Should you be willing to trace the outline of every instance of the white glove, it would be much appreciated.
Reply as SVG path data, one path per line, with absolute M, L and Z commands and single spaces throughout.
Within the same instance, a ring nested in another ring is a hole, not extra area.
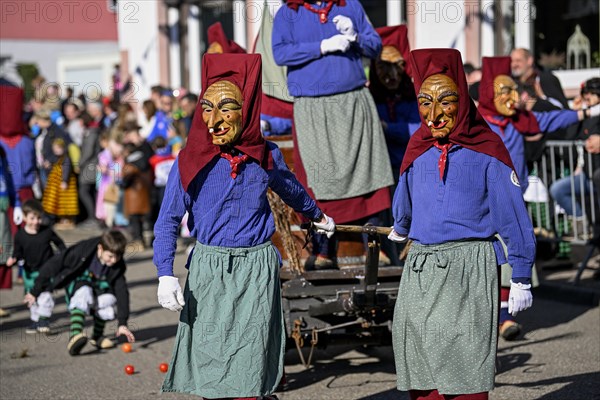
M 530 289 L 531 288 L 531 284 L 514 283 L 511 279 L 511 286 L 509 294 L 508 305 L 508 311 L 512 316 L 516 316 L 519 311 L 523 311 L 531 307 L 533 299 Z
M 589 108 L 588 114 L 590 118 L 596 117 L 600 115 L 600 104 L 597 104 Z
M 327 39 L 322 40 L 320 45 L 321 53 L 324 54 L 331 53 L 339 51 L 342 52 L 346 52 L 350 48 L 351 42 L 350 38 L 347 36 L 342 34 L 338 34 L 331 37 Z
M 15 225 L 20 226 L 23 221 L 23 213 L 21 207 L 14 207 L 13 212 L 13 221 Z
M 406 235 L 400 235 L 392 228 L 392 230 L 388 236 L 387 236 L 389 240 L 394 242 L 401 243 L 405 242 L 407 240 L 408 236 Z
M 325 223 L 320 223 L 314 222 L 314 225 L 316 229 L 316 232 L 320 234 L 326 234 L 328 238 L 331 238 L 335 232 L 335 224 L 334 220 L 330 217 L 323 213 L 323 217 L 325 218 Z
M 181 311 L 185 303 L 182 290 L 176 277 L 170 276 L 161 276 L 159 279 L 159 284 L 157 294 L 159 304 L 164 308 L 173 311 Z
M 356 41 L 357 37 L 353 24 L 352 20 L 348 17 L 342 15 L 334 16 L 333 21 L 335 25 L 337 30 L 342 34 L 349 37 L 352 42 Z

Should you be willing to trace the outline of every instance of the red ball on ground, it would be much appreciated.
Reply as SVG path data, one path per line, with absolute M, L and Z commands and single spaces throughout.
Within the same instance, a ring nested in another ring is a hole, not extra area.
M 129 375 L 131 375 L 135 373 L 135 369 L 133 365 L 126 365 L 125 368 L 125 373 Z
M 159 366 L 159 370 L 164 373 L 166 373 L 168 370 L 168 364 L 166 363 L 161 363 Z

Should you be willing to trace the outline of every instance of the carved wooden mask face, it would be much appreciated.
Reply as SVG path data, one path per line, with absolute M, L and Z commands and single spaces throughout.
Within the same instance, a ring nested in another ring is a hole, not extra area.
M 494 80 L 493 84 L 494 86 L 494 104 L 499 114 L 506 116 L 513 116 L 516 112 L 516 107 L 519 100 L 519 95 L 517 91 L 517 86 L 513 79 L 506 75 L 498 75 Z
M 213 139 L 213 144 L 221 146 L 234 144 L 242 134 L 242 94 L 240 88 L 228 81 L 219 81 L 209 86 L 200 102 L 202 107 L 202 119 L 206 124 Z
M 384 46 L 380 55 L 375 64 L 376 72 L 377 76 L 382 84 L 389 90 L 394 90 L 398 88 L 405 75 L 406 62 L 397 48 L 393 46 Z
M 450 77 L 442 74 L 437 74 L 428 77 L 423 82 L 417 97 L 419 106 L 419 111 L 425 122 L 431 131 L 433 138 L 442 139 L 448 136 L 456 124 L 458 115 L 459 103 L 459 95 L 457 85 Z

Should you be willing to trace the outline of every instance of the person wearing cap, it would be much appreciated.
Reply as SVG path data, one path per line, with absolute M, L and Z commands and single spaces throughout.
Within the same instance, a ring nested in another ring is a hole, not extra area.
M 287 67 L 287 87 L 294 100 L 293 110 L 294 168 L 299 180 L 304 183 L 321 208 L 338 222 L 363 224 L 368 220 L 377 226 L 378 213 L 390 207 L 390 187 L 394 182 L 389 157 L 383 157 L 387 152 L 385 138 L 373 99 L 366 85 L 367 81 L 361 57 L 375 59 L 381 51 L 381 39 L 371 24 L 359 0 L 310 1 L 289 0 L 278 11 L 274 19 L 272 38 L 273 56 L 278 65 Z M 313 235 L 313 255 L 304 266 L 317 269 L 334 267 L 336 263 L 336 242 L 321 235 Z
M 187 145 L 180 153 L 169 174 L 164 200 L 155 227 L 154 260 L 159 276 L 158 301 L 164 308 L 181 313 L 172 359 L 162 388 L 162 392 L 187 392 L 209 399 L 235 398 L 269 399 L 281 380 L 286 337 L 283 321 L 279 278 L 280 256 L 270 240 L 275 231 L 274 221 L 267 198 L 267 190 L 271 189 L 295 210 L 313 221 L 321 233 L 334 234 L 335 222 L 321 211 L 286 166 L 281 152 L 275 144 L 265 141 L 260 132 L 261 82 L 261 57 L 256 54 L 205 54 L 202 63 L 202 91 Z M 174 274 L 173 267 L 179 225 L 187 210 L 189 214 L 188 228 L 197 242 L 187 262 L 188 274 L 184 292 Z
M 459 51 L 452 49 L 422 49 L 411 51 L 411 66 L 422 123 L 409 142 L 400 170 L 400 178 L 393 202 L 394 226 L 389 238 L 395 241 L 412 240 L 399 289 L 399 299 L 395 307 L 392 330 L 398 389 L 409 391 L 411 399 L 438 399 L 442 396 L 458 396 L 462 399 L 487 399 L 494 385 L 498 322 L 498 266 L 507 261 L 497 233 L 508 247 L 508 260 L 513 269 L 508 312 L 515 314 L 532 306 L 532 296 L 530 290 L 531 269 L 535 258 L 536 243 L 532 225 L 526 210 L 516 173 L 509 154 L 498 135 L 493 132 L 479 113 L 470 97 Z

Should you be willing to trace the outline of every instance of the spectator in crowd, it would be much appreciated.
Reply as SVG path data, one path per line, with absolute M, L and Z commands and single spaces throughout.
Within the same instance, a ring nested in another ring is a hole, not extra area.
M 66 293 L 67 304 L 70 314 L 70 337 L 67 348 L 70 355 L 77 356 L 89 340 L 84 332 L 85 316 L 92 315 L 94 323 L 92 336 L 88 342 L 98 349 L 107 349 L 116 346 L 112 340 L 104 336 L 105 322 L 118 319 L 118 326 L 116 336 L 125 336 L 128 342 L 135 342 L 135 337 L 127 326 L 129 315 L 129 293 L 125 276 L 126 266 L 123 257 L 127 242 L 123 234 L 117 231 L 107 231 L 100 236 L 78 242 L 64 251 L 54 256 L 42 267 L 31 291 L 25 297 L 24 302 L 31 308 L 42 293 L 64 288 Z M 117 309 L 116 314 L 114 309 L 115 305 Z
M 156 117 L 157 109 L 154 102 L 151 100 L 145 100 L 142 105 L 142 109 L 144 116 L 145 120 L 139 133 L 145 138 L 149 137 L 151 133 L 154 129 L 156 124 Z
M 519 87 L 519 92 L 535 93 L 539 99 L 546 100 L 555 106 L 562 109 L 568 109 L 568 103 L 558 78 L 549 71 L 542 70 L 536 67 L 533 55 L 528 49 L 522 48 L 517 48 L 510 51 L 512 75 L 515 79 Z M 540 109 L 535 110 L 536 111 L 545 111 Z
M 98 170 L 99 176 L 97 180 L 96 218 L 109 228 L 113 226 L 116 217 L 117 205 L 120 201 L 120 191 L 119 187 L 124 161 L 122 156 L 123 150 L 122 142 L 115 138 L 109 138 L 107 134 L 104 139 L 106 142 L 106 147 L 98 154 Z
M 42 184 L 42 190 L 46 185 L 50 171 L 53 166 L 57 161 L 56 156 L 53 151 L 53 141 L 61 138 L 67 147 L 70 142 L 70 138 L 67 133 L 62 130 L 59 126 L 51 121 L 51 117 L 49 111 L 45 109 L 41 109 L 35 113 L 31 122 L 36 126 L 40 132 L 36 140 L 36 152 L 39 152 L 38 155 L 40 179 Z
M 150 195 L 152 179 L 152 171 L 150 163 L 150 159 L 153 155 L 153 151 L 149 143 L 140 136 L 138 123 L 130 122 L 123 127 L 125 132 L 124 143 L 125 148 L 124 157 L 124 165 L 122 177 L 122 186 L 124 189 L 124 212 L 128 219 L 132 237 L 135 244 L 143 248 L 147 247 L 143 235 L 143 226 L 144 218 L 151 212 L 151 202 Z
M 77 179 L 73 170 L 73 165 L 67 151 L 67 146 L 64 140 L 60 138 L 56 138 L 52 143 L 52 150 L 55 160 L 48 176 L 48 181 L 43 193 L 42 201 L 44 212 L 50 216 L 56 224 L 55 229 L 70 229 L 74 228 L 76 217 L 79 213 L 77 189 Z
M 72 142 L 81 148 L 83 137 L 83 133 L 85 128 L 83 123 L 81 119 L 81 114 L 86 109 L 79 99 L 74 98 L 65 104 L 64 111 L 66 122 L 66 131 L 69 135 Z
M 183 125 L 185 137 L 187 137 L 191 128 L 195 110 L 198 102 L 198 96 L 192 93 L 188 93 L 179 100 L 179 107 L 181 108 L 183 115 L 181 121 Z
M 582 196 L 589 194 L 590 188 L 590 181 L 595 173 L 589 174 L 600 167 L 600 155 L 595 153 L 594 135 L 600 134 L 600 78 L 591 78 L 582 84 L 581 93 L 582 102 L 577 112 L 589 118 L 580 119 L 578 124 L 568 127 L 566 140 L 581 140 L 586 141 L 585 149 L 593 156 L 589 159 L 593 165 L 587 165 L 588 159 L 583 152 L 573 154 L 573 159 L 577 161 L 575 168 L 571 176 L 564 177 L 555 181 L 550 188 L 550 192 L 555 201 L 564 209 L 567 215 L 572 216 L 575 226 L 573 230 L 584 238 L 589 238 L 588 216 L 584 215 L 580 200 Z M 574 177 L 574 185 L 571 184 Z
M 23 267 L 24 294 L 29 293 L 33 288 L 35 280 L 39 276 L 39 271 L 48 260 L 57 252 L 65 251 L 66 247 L 62 239 L 49 227 L 41 225 L 44 211 L 42 206 L 35 198 L 23 203 L 24 225 L 16 234 L 14 240 L 14 252 L 6 265 L 11 266 L 16 264 Z M 30 307 L 30 317 L 32 324 L 24 331 L 29 334 L 42 333 L 50 333 L 50 318 L 52 314 L 54 303 L 51 292 L 44 291 L 38 297 L 36 303 Z
M 95 120 L 87 113 L 82 114 L 82 121 L 85 127 L 82 138 L 80 163 L 78 168 L 80 169 L 78 179 L 79 187 L 78 189 L 79 199 L 85 211 L 85 220 L 80 226 L 97 227 L 98 223 L 95 217 L 96 179 L 98 163 L 98 155 L 100 151 L 100 144 L 99 142 L 101 129 L 99 121 Z

